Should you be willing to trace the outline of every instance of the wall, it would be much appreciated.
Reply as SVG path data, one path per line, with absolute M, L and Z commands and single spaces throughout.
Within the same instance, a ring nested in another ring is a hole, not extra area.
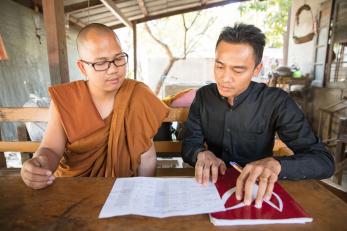
M 29 94 L 34 94 L 40 97 L 48 97 L 47 89 L 50 84 L 50 79 L 48 65 L 47 47 L 42 15 L 40 16 L 41 36 L 41 44 L 36 36 L 35 25 L 33 16 L 36 15 L 34 11 L 10 0 L 0 0 L 0 33 L 3 39 L 10 60 L 0 61 L 0 107 L 11 107 L 22 106 L 29 98 Z M 70 80 L 80 79 L 81 77 L 75 63 L 78 56 L 75 43 L 75 39 L 77 35 L 77 31 L 70 27 L 67 33 L 67 43 L 69 66 Z M 13 131 L 13 125 L 4 122 L 1 126 L 3 139 L 12 139 L 17 136 Z
M 210 58 L 188 58 L 185 60 L 180 60 L 176 61 L 170 71 L 168 76 L 165 81 L 162 90 L 168 85 L 179 83 L 183 83 L 188 85 L 192 84 L 196 84 L 205 85 L 206 82 L 214 81 L 213 73 L 213 69 L 214 59 Z M 161 76 L 161 74 L 168 62 L 168 58 L 151 58 L 149 59 L 141 61 L 142 69 L 142 73 L 138 77 L 138 79 L 144 82 L 154 91 Z M 159 94 L 160 97 L 165 97 L 166 95 L 164 91 Z
M 288 64 L 289 66 L 293 64 L 298 65 L 301 69 L 303 74 L 309 73 L 312 77 L 313 73 L 313 70 L 315 46 L 316 36 L 310 41 L 305 43 L 299 44 L 295 44 L 293 38 L 292 40 L 293 35 L 295 19 L 295 15 L 298 9 L 306 2 L 311 8 L 314 17 L 316 17 L 319 11 L 320 5 L 325 0 L 305 0 L 307 1 L 299 0 L 292 0 L 291 16 L 290 27 L 288 50 Z M 311 16 L 307 11 L 303 11 L 300 17 L 300 26 L 295 28 L 295 32 L 297 36 L 307 35 L 306 34 L 312 31 L 312 21 Z

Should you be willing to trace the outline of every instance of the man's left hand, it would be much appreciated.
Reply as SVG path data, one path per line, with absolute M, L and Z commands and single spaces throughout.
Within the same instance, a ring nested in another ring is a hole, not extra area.
M 263 200 L 270 200 L 273 191 L 274 185 L 278 178 L 278 176 L 281 170 L 281 166 L 279 162 L 272 157 L 268 157 L 257 161 L 252 162 L 246 165 L 243 169 L 240 175 L 237 180 L 236 187 L 236 197 L 239 201 L 244 197 L 244 203 L 249 206 L 252 202 L 252 192 L 256 181 L 259 180 L 257 185 L 259 185 L 255 203 L 256 203 L 256 207 L 261 207 Z

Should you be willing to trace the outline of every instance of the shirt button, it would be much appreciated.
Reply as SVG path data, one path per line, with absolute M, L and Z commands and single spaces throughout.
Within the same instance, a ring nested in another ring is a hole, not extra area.
M 227 148 L 223 149 L 227 152 L 230 150 Z
M 230 132 L 230 128 L 227 128 L 226 131 L 229 132 Z

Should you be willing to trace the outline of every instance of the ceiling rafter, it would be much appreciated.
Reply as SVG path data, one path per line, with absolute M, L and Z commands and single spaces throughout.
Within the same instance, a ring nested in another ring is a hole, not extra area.
M 87 25 L 85 24 L 76 18 L 74 17 L 70 14 L 65 14 L 65 16 L 69 22 L 70 22 L 76 25 L 81 28 L 85 27 Z
M 76 12 L 85 10 L 92 7 L 98 6 L 102 6 L 103 4 L 98 0 L 88 0 L 90 1 L 86 1 L 74 4 L 68 5 L 64 7 L 64 12 L 67 13 L 74 13 Z
M 201 0 L 201 5 L 203 6 L 207 4 L 208 0 Z
M 105 6 L 106 7 L 112 12 L 112 14 L 116 16 L 121 22 L 132 30 L 132 25 L 130 21 L 125 17 L 113 2 L 114 1 L 108 0 L 100 0 Z
M 145 18 L 146 17 L 148 16 L 148 13 L 144 0 L 137 0 L 137 1 L 142 13 L 143 13 Z

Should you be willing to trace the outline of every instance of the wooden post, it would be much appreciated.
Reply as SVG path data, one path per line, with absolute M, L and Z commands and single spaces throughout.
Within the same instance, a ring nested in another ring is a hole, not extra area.
M 51 84 L 52 85 L 69 82 L 68 61 L 67 54 L 66 39 L 65 30 L 65 26 L 64 5 L 63 0 L 42 0 L 43 6 L 43 10 L 45 29 L 47 41 L 48 57 L 50 74 Z
M 338 139 L 345 140 L 347 140 L 347 118 L 340 118 L 339 130 L 338 135 Z
M 335 169 L 336 174 L 335 174 L 338 184 L 341 185 L 342 181 L 343 171 L 345 166 L 340 166 L 342 161 L 343 162 L 346 159 L 345 154 L 347 142 L 347 118 L 340 118 L 339 126 L 339 130 L 337 138 L 336 151 L 335 157 L 336 171 Z
M 18 141 L 30 141 L 29 135 L 25 125 L 23 124 L 22 124 L 17 127 L 17 133 Z M 25 153 L 21 153 L 21 158 L 22 164 L 27 160 L 31 158 L 32 157 L 32 153 L 24 152 Z
M 0 152 L 0 170 L 2 168 L 6 168 L 7 167 L 6 160 L 5 156 L 3 152 Z M 1 133 L 1 127 L 0 130 L 0 140 L 2 140 Z
M 333 112 L 329 111 L 328 114 L 328 122 L 327 135 L 326 139 L 331 139 L 332 124 L 333 120 Z
M 134 65 L 133 63 L 134 67 L 134 78 L 136 81 L 137 77 L 137 39 L 136 22 L 132 22 L 133 34 L 133 57 L 134 55 L 133 59 Z

